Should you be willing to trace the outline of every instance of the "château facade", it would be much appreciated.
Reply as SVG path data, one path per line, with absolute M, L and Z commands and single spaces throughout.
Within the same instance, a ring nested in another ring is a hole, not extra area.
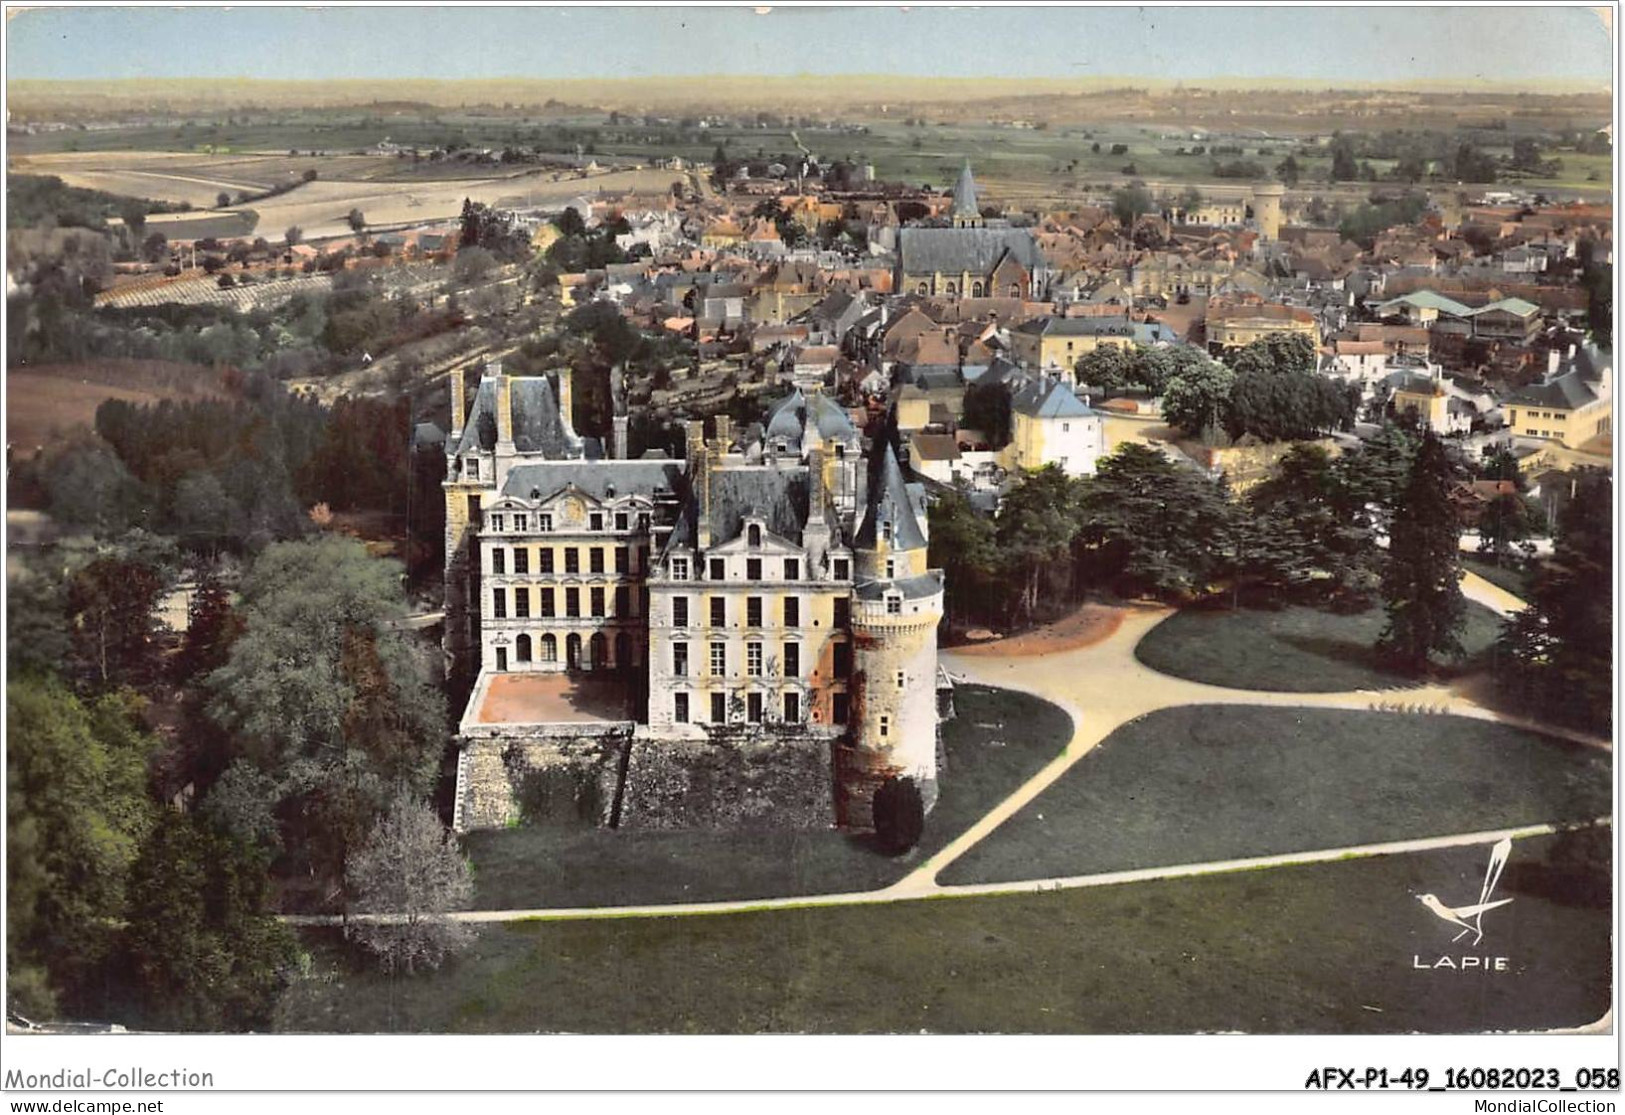
M 624 419 L 608 449 L 575 433 L 569 420 L 570 377 L 508 377 L 494 364 L 480 381 L 465 415 L 462 375 L 452 374 L 453 432 L 447 442 L 446 672 L 472 688 L 461 726 L 457 821 L 461 829 L 523 820 L 536 780 L 576 781 L 593 821 L 664 827 L 745 823 L 869 827 L 873 792 L 887 777 L 908 776 L 932 803 L 938 771 L 937 627 L 943 612 L 943 573 L 928 568 L 923 489 L 908 483 L 889 443 L 868 452 L 847 414 L 829 398 L 792 389 L 738 436 L 727 416 L 717 418 L 711 439 L 691 423 L 683 460 L 657 453 L 627 460 Z M 796 801 L 782 810 L 774 804 L 781 785 Z

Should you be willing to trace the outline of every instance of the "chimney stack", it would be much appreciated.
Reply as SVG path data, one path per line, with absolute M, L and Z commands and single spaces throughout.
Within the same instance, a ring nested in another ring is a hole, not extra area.
M 457 366 L 450 372 L 450 434 L 447 447 L 455 449 L 455 444 L 460 440 L 466 418 L 465 403 L 466 394 L 465 373 L 461 366 Z
M 495 380 L 497 438 L 498 452 L 505 446 L 511 453 L 513 442 L 513 422 L 512 415 L 511 382 L 509 378 L 502 374 L 500 361 L 492 361 L 488 366 L 488 376 Z
M 566 364 L 558 371 L 557 396 L 557 404 L 561 420 L 567 429 L 574 431 L 573 412 L 572 369 Z
M 1554 348 L 1548 352 L 1548 365 L 1547 372 L 1548 378 L 1556 376 L 1561 358 L 1561 354 L 1558 349 Z
M 702 554 L 711 546 L 711 530 L 710 523 L 711 501 L 710 491 L 713 462 L 711 454 L 702 441 L 694 449 L 693 467 L 695 471 L 694 478 L 697 500 L 696 547 Z
M 716 439 L 719 456 L 728 453 L 732 443 L 731 434 L 731 416 L 724 414 L 720 414 L 715 417 Z

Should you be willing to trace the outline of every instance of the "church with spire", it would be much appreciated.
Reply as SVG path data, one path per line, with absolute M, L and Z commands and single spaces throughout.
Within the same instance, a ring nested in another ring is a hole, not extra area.
M 454 381 L 454 437 L 448 460 L 447 652 L 449 669 L 473 688 L 461 721 L 454 825 L 463 831 L 532 820 L 543 799 L 593 823 L 631 827 L 871 827 L 873 794 L 888 778 L 912 779 L 928 808 L 936 798 L 939 747 L 937 629 L 943 614 L 943 572 L 929 568 L 924 489 L 906 480 L 891 432 L 864 441 L 844 410 L 823 394 L 790 389 L 756 422 L 738 430 L 727 416 L 691 425 L 681 460 L 657 452 L 628 460 L 620 437 L 608 455 L 574 432 L 565 407 L 569 383 L 504 377 L 497 368 L 482 380 L 467 418 Z
M 1046 295 L 1049 276 L 1036 240 L 1029 229 L 1012 227 L 1007 220 L 984 218 L 969 159 L 964 162 L 952 192 L 948 227 L 924 225 L 902 228 L 898 233 L 898 259 L 895 289 L 898 293 L 948 299 L 985 298 L 1036 300 Z

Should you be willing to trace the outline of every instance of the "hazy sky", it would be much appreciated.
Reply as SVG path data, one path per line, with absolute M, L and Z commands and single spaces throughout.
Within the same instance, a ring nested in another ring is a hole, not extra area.
M 1611 78 L 1612 45 L 1597 16 L 1585 8 L 1372 6 L 1353 8 L 1092 7 L 773 7 L 684 7 L 516 8 L 435 7 L 63 8 L 10 13 L 7 71 L 12 78 L 241 77 L 276 78 L 575 78 L 713 74 L 874 73 L 966 77 L 1134 76 L 1151 78 L 1282 77 L 1332 82 L 1486 78 L 1512 82 L 1576 79 L 1606 84 Z

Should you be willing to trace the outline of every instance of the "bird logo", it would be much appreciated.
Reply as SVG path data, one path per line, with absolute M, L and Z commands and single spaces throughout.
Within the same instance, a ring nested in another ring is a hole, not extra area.
M 1492 848 L 1479 899 L 1476 904 L 1453 907 L 1447 906 L 1435 895 L 1430 893 L 1419 895 L 1418 900 L 1437 917 L 1461 929 L 1451 942 L 1459 941 L 1470 933 L 1474 935 L 1472 943 L 1476 947 L 1483 939 L 1482 918 L 1485 912 L 1511 903 L 1514 899 L 1508 898 L 1492 901 L 1491 898 L 1511 851 L 1512 842 L 1510 837 L 1501 840 Z

